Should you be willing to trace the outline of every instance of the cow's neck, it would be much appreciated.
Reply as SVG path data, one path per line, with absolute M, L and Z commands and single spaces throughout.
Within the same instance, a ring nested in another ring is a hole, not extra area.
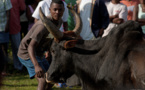
M 101 38 L 103 39 L 92 41 L 84 41 L 84 43 L 79 45 L 80 44 L 75 45 L 77 46 L 71 50 L 72 56 L 73 56 L 72 58 L 75 68 L 75 74 L 82 79 L 85 85 L 90 85 L 87 87 L 94 88 L 103 88 L 100 86 L 95 86 L 99 84 L 97 83 L 108 86 L 107 80 L 110 81 L 109 78 L 113 79 L 113 75 L 118 74 L 120 69 L 121 68 L 125 66 L 121 66 L 124 61 L 121 61 L 126 58 L 127 54 L 129 53 L 127 48 L 131 46 L 124 47 L 120 47 L 117 43 L 119 42 L 117 40 L 112 41 L 110 41 L 114 39 L 108 40 L 107 39 L 105 43 L 105 38 Z M 115 77 L 119 77 L 121 76 L 117 76 Z M 120 73 L 119 75 L 121 75 Z M 110 42 L 112 43 L 109 43 Z M 78 52 L 75 52 L 76 51 Z M 81 52 L 83 53 L 80 53 Z
M 91 85 L 86 87 L 88 87 L 87 90 L 93 90 L 89 88 L 93 87 L 92 88 L 96 87 L 96 84 L 94 86 L 94 83 L 98 83 L 97 81 L 98 81 L 97 77 L 97 73 L 99 69 L 102 64 L 103 60 L 99 58 L 101 57 L 99 57 L 102 52 L 99 51 L 102 49 L 102 48 L 105 42 L 104 37 L 103 39 L 93 40 L 91 40 L 83 41 L 76 45 L 76 47 L 70 50 L 72 54 L 71 56 L 73 56 L 72 59 L 74 64 L 76 76 L 77 74 L 79 78 L 80 77 L 84 84 L 89 85 Z M 104 83 L 103 81 L 102 83 Z

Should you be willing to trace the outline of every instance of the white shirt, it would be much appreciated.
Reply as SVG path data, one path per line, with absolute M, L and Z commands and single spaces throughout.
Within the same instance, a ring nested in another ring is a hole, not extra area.
M 124 21 L 127 21 L 127 15 L 128 13 L 126 5 L 120 3 L 118 4 L 114 4 L 110 1 L 111 2 L 106 3 L 106 5 L 109 15 L 110 16 L 118 14 L 120 16 L 118 17 L 124 19 Z M 117 26 L 117 24 L 113 23 L 110 22 L 108 26 L 104 31 L 103 37 L 107 35 L 108 35 L 108 34 L 111 30 L 112 28 Z
M 39 12 L 39 11 L 40 6 L 45 16 L 49 16 L 50 12 L 49 10 L 51 2 L 53 1 L 51 0 L 42 0 L 44 1 L 40 1 L 32 16 L 33 17 L 37 19 L 40 19 Z M 68 12 L 67 4 L 64 2 L 65 11 L 64 12 L 62 18 L 63 22 L 67 22 L 68 16 L 69 15 Z M 61 25 L 60 30 L 61 31 L 63 32 L 63 25 Z
M 79 5 L 80 12 L 80 16 L 82 20 L 82 30 L 80 34 L 81 37 L 85 40 L 89 40 L 93 38 L 94 36 L 92 32 L 90 24 L 90 20 L 91 6 L 92 0 L 81 0 L 80 7 Z

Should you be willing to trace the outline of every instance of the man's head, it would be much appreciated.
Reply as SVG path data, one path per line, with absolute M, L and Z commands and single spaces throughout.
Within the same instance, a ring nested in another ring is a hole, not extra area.
M 120 3 L 121 0 L 112 0 L 112 3 L 116 4 Z
M 52 0 L 51 4 L 49 9 L 52 17 L 54 20 L 57 20 L 61 19 L 62 16 L 64 11 L 64 4 L 62 0 Z
M 140 2 L 141 4 L 145 4 L 145 0 L 140 0 Z

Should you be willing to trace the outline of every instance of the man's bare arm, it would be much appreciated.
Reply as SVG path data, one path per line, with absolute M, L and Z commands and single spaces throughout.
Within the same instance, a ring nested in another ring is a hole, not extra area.
M 32 39 L 28 47 L 28 52 L 31 60 L 34 66 L 36 75 L 38 76 L 36 77 L 43 77 L 44 73 L 43 70 L 39 65 L 39 64 L 36 59 L 35 53 L 35 49 L 37 45 L 37 42 L 36 41 Z

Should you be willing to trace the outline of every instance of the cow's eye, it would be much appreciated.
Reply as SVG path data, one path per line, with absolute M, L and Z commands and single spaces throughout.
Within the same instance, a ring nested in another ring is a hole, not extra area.
M 51 52 L 53 55 L 55 51 L 53 50 L 51 50 Z

